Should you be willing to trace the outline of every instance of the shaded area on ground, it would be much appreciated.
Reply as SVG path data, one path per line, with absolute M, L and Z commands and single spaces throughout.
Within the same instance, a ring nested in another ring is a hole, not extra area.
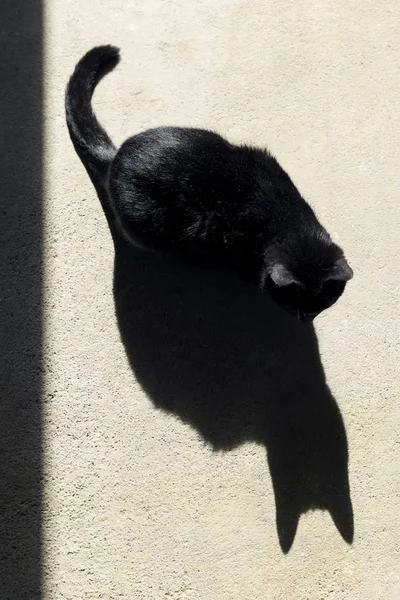
M 42 354 L 42 87 L 42 6 L 40 0 L 3 0 L 1 7 L 2 22 L 0 28 L 1 79 L 0 94 L 1 211 L 0 226 L 0 330 L 1 350 L 0 373 L 0 597 L 5 600 L 34 600 L 41 597 L 41 479 L 42 468 L 41 427 Z
M 348 452 L 345 428 L 339 409 L 326 383 L 313 327 L 299 323 L 257 290 L 240 282 L 228 272 L 189 267 L 162 257 L 145 254 L 117 240 L 115 266 L 114 293 L 119 328 L 131 366 L 144 389 L 157 407 L 175 414 L 195 428 L 215 450 L 228 450 L 250 440 L 265 446 L 275 495 L 277 530 L 282 550 L 287 553 L 292 545 L 300 515 L 313 508 L 328 510 L 343 538 L 350 544 L 353 538 L 353 518 L 348 475 Z

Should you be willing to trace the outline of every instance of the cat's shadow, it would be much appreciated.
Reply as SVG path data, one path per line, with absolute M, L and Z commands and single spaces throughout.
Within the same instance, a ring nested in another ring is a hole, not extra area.
M 277 531 L 282 550 L 286 553 L 292 547 L 300 515 L 311 509 L 328 510 L 342 537 L 350 544 L 353 539 L 353 514 L 349 487 L 347 438 L 340 410 L 326 383 L 314 327 L 298 322 L 275 305 L 268 297 L 249 285 L 242 283 L 228 272 L 187 266 L 171 259 L 140 251 L 127 244 L 116 232 L 106 210 L 115 246 L 114 297 L 119 330 L 131 366 L 138 380 L 156 407 L 177 415 L 196 430 L 216 450 L 227 451 L 249 440 L 265 446 L 275 497 Z

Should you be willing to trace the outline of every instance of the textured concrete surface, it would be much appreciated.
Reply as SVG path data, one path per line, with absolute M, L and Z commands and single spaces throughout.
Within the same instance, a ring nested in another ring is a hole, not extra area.
M 43 70 L 44 84 L 43 226 L 42 495 L 42 594 L 44 599 L 251 600 L 400 599 L 399 498 L 400 411 L 398 395 L 400 156 L 398 108 L 400 65 L 398 42 L 399 2 L 200 0 L 155 0 L 86 2 L 53 0 L 45 5 Z M 165 124 L 193 125 L 213 128 L 234 140 L 270 146 L 337 241 L 343 246 L 356 275 L 338 304 L 317 320 L 315 330 L 298 325 L 253 292 L 224 274 L 203 272 L 118 251 L 117 255 L 97 196 L 69 141 L 64 118 L 63 89 L 77 59 L 99 42 L 120 45 L 123 62 L 99 87 L 94 102 L 98 115 L 116 142 L 147 127 Z M 37 182 L 34 171 L 23 168 L 31 156 L 21 153 L 22 206 L 29 207 L 29 194 Z M 19 592 L 2 598 L 33 598 L 32 579 Z M 37 355 L 30 353 L 20 366 L 23 374 Z M 38 305 L 32 301 L 25 316 L 28 324 Z M 25 553 L 37 547 L 38 525 L 32 540 Z M 30 275 L 29 261 L 21 272 Z

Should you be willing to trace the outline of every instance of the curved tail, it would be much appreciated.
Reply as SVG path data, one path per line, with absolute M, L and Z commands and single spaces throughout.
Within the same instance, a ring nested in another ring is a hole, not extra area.
M 65 101 L 67 123 L 70 135 L 76 151 L 95 185 L 104 181 L 109 166 L 116 153 L 116 149 L 105 131 L 97 120 L 92 110 L 91 101 L 95 88 L 104 75 L 111 71 L 119 63 L 119 48 L 108 45 L 96 47 L 89 51 L 78 63 L 67 87 Z

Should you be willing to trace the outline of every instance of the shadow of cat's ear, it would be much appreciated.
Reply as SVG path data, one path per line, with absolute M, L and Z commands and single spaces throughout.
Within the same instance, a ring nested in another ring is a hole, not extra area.
M 292 485 L 294 482 L 287 481 L 284 487 L 276 480 L 275 485 L 276 522 L 279 541 L 282 552 L 286 554 L 289 552 L 293 544 L 301 515 L 316 509 L 329 512 L 334 523 L 338 531 L 345 542 L 349 544 L 353 544 L 354 534 L 354 519 L 349 487 L 348 484 L 336 489 L 331 488 L 330 493 L 325 495 L 325 502 L 315 506 L 315 498 L 306 494 L 302 495 L 302 491 L 297 490 L 297 494 Z M 302 482 L 299 480 L 295 482 L 298 487 L 302 488 Z
M 283 553 L 287 554 L 290 550 L 293 544 L 296 534 L 299 520 L 301 515 L 301 511 L 299 507 L 293 499 L 289 499 L 287 495 L 281 495 L 279 498 L 275 497 L 276 507 L 276 520 L 277 532 L 280 546 Z
M 312 506 L 307 507 L 303 506 L 297 501 L 297 497 L 288 490 L 283 493 L 275 493 L 276 511 L 276 520 L 277 530 L 280 546 L 284 555 L 289 552 L 293 544 L 301 515 L 312 509 Z M 319 510 L 327 510 L 330 514 L 334 524 L 344 541 L 349 544 L 353 544 L 354 534 L 354 522 L 353 511 L 349 492 L 342 490 L 342 492 L 333 492 L 329 499 L 329 505 L 325 508 L 320 506 Z
M 344 492 L 342 494 L 332 495 L 329 510 L 330 514 L 335 525 L 342 537 L 348 544 L 352 544 L 354 539 L 354 519 L 352 507 L 349 490 L 348 493 Z

